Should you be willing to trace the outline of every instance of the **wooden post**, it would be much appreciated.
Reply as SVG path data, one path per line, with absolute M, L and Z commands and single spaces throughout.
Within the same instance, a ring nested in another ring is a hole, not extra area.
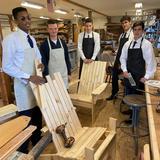
M 5 74 L 2 70 L 2 43 L 3 37 L 2 32 L 1 21 L 0 23 L 0 90 L 1 96 L 3 103 L 3 105 L 7 105 L 8 104 L 13 103 L 13 98 L 11 92 L 11 80 L 9 76 Z

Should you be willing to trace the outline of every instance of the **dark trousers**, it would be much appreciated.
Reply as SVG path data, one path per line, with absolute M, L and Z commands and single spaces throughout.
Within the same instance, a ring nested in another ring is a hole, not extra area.
M 20 152 L 27 153 L 28 151 L 29 140 L 31 140 L 33 147 L 41 138 L 41 131 L 40 131 L 42 127 L 42 115 L 40 110 L 38 106 L 37 106 L 32 109 L 19 112 L 19 116 L 25 115 L 26 116 L 31 117 L 31 119 L 28 125 L 29 127 L 29 125 L 33 125 L 37 127 L 37 129 L 33 132 L 31 137 L 24 143 L 23 144 L 19 149 Z
M 123 73 L 122 72 L 122 70 L 115 67 L 113 67 L 112 70 L 112 94 L 114 97 L 115 93 L 116 95 L 119 90 L 118 79 L 119 81 L 119 74 Z

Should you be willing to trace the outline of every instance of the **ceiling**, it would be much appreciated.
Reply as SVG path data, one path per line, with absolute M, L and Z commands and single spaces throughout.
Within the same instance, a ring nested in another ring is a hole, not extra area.
M 32 9 L 28 8 L 28 10 L 34 18 L 35 17 L 46 16 L 52 18 L 57 18 L 72 19 L 75 12 L 77 12 L 83 15 L 84 16 L 88 16 L 88 10 L 73 4 L 70 2 L 74 2 L 104 14 L 104 15 L 103 15 L 93 12 L 92 14 L 94 18 L 104 17 L 105 14 L 107 16 L 121 16 L 127 13 L 129 15 L 135 15 L 135 11 L 134 4 L 137 2 L 142 2 L 143 4 L 143 10 L 158 9 L 160 9 L 160 0 L 139 0 L 141 1 L 135 0 L 118 0 L 120 1 L 114 0 L 55 0 L 56 4 L 55 8 L 59 8 L 67 10 L 69 13 L 65 15 L 63 15 L 55 13 L 48 12 L 47 8 L 42 9 L 40 10 Z M 22 0 L 1 0 L 0 10 L 0 14 L 11 14 L 11 10 L 16 7 L 19 6 Z M 41 4 L 46 6 L 46 4 L 47 0 L 28 0 L 28 1 Z

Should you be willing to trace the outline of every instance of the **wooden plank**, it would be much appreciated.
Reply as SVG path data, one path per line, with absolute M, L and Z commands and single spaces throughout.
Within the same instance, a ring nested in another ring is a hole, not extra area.
M 5 123 L 0 125 L 0 148 L 5 145 L 5 144 L 19 133 L 26 127 L 27 127 L 28 124 L 30 120 L 30 117 L 25 116 L 21 116 L 17 118 L 16 118 Z
M 46 84 L 48 91 L 50 91 L 50 94 L 49 94 L 53 100 L 53 96 L 55 99 L 55 101 L 56 105 L 55 103 L 54 108 L 56 111 L 57 117 L 58 117 L 61 124 L 65 124 L 67 121 L 67 129 L 66 131 L 70 134 L 68 135 L 72 135 L 73 136 L 75 132 L 74 129 L 74 125 L 72 128 L 72 121 L 70 120 L 70 116 L 66 115 L 68 114 L 67 108 L 63 100 L 64 99 L 61 94 L 59 90 L 58 86 L 55 81 L 54 79 L 52 83 L 52 81 L 50 77 L 47 77 L 48 82 L 51 82 L 47 84 L 49 85 Z
M 0 124 L 5 121 L 9 119 L 10 118 L 12 118 L 17 115 L 17 108 L 14 104 L 10 104 L 6 106 L 0 108 Z
M 85 157 L 87 157 L 87 160 L 94 160 L 94 149 L 92 148 L 87 148 L 89 147 L 85 148 Z
M 66 105 L 67 103 L 66 107 L 70 107 L 69 108 L 70 113 L 72 113 L 71 116 L 73 116 L 73 122 L 74 122 L 76 126 L 76 130 L 79 131 L 77 130 L 81 130 L 82 127 L 78 117 L 75 111 L 75 107 L 74 107 L 67 91 L 65 87 L 64 83 L 60 74 L 61 73 L 57 73 L 56 75 L 55 73 L 55 77 L 54 75 L 56 81 L 59 87 L 60 86 L 63 88 L 59 91 L 61 91 L 61 93 L 66 100 Z
M 29 126 L 29 127 L 24 130 L 25 131 L 20 132 L 17 136 L 12 139 L 1 148 L 0 149 L 0 158 L 1 160 L 5 160 L 8 156 L 20 147 L 32 134 L 32 132 L 37 128 L 34 126 Z
M 149 144 L 145 144 L 144 147 L 144 160 L 150 160 L 151 159 L 150 156 L 150 151 Z
M 158 140 L 158 138 L 156 134 L 156 130 L 155 123 L 153 115 L 152 105 L 149 104 L 152 104 L 151 97 L 149 94 L 150 93 L 146 93 L 147 107 L 148 121 L 149 125 L 150 139 L 151 147 L 151 151 L 153 159 L 154 160 L 160 160 L 160 155 L 159 148 L 160 142 Z M 149 86 L 146 85 L 145 88 L 146 92 L 150 92 L 149 91 Z M 159 142 L 159 144 L 157 143 Z
M 52 115 L 50 111 L 50 107 L 49 109 L 48 104 L 49 102 L 44 98 L 48 98 L 48 96 L 46 94 L 45 87 L 44 85 L 40 85 L 39 88 L 41 101 L 42 105 L 41 110 L 47 125 L 49 130 L 52 134 L 53 141 L 55 142 L 55 146 L 58 152 L 59 151 L 63 149 L 62 146 L 62 141 L 59 136 L 60 135 L 57 135 L 54 131 L 54 129 L 58 126 L 54 124 L 54 121 L 57 121 L 53 119 L 56 117 L 52 116 Z

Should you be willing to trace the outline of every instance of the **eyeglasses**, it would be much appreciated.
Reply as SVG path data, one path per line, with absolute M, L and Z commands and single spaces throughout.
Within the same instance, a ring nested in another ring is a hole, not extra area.
M 23 16 L 19 19 L 22 21 L 29 20 L 30 21 L 31 20 L 31 16 L 29 15 L 25 17 Z

